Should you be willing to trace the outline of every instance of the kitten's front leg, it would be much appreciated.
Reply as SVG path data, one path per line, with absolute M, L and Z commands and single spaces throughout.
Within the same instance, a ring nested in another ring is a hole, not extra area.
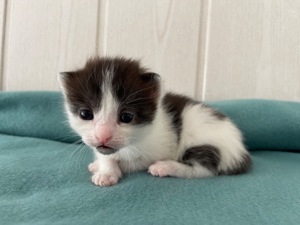
M 95 162 L 89 164 L 88 167 L 89 171 L 94 174 L 97 170 L 98 168 L 98 160 L 93 161 Z
M 99 159 L 89 165 L 89 170 L 93 173 L 92 177 L 92 181 L 95 185 L 100 186 L 111 186 L 117 184 L 119 179 L 121 178 L 122 174 L 117 161 L 108 158 L 106 159 Z

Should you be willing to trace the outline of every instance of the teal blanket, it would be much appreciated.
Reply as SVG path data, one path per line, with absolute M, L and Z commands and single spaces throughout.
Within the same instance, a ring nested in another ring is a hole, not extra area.
M 87 164 L 92 161 L 91 151 L 83 145 L 71 144 L 79 138 L 68 129 L 62 109 L 61 95 L 57 93 L 37 92 L 27 93 L 0 93 L 0 224 L 46 224 L 70 224 L 74 225 L 85 224 L 285 224 L 300 224 L 300 156 L 298 152 L 300 148 L 300 103 L 276 101 L 252 100 L 227 101 L 210 103 L 229 116 L 243 131 L 246 143 L 251 150 L 253 161 L 253 169 L 249 174 L 235 176 L 224 176 L 202 179 L 157 178 L 143 172 L 126 175 L 118 185 L 111 187 L 98 187 L 91 184 Z
M 249 150 L 255 150 L 260 149 L 264 150 L 268 149 L 272 150 L 276 149 L 281 150 L 300 150 L 300 103 L 294 102 L 275 101 L 265 100 L 229 100 L 231 101 L 211 102 L 209 104 L 221 111 L 232 119 L 239 127 L 243 132 L 246 144 Z M 20 92 L 18 93 L 0 93 L 0 133 L 19 136 L 34 137 L 72 143 L 79 139 L 69 128 L 63 110 L 62 95 L 55 92 Z

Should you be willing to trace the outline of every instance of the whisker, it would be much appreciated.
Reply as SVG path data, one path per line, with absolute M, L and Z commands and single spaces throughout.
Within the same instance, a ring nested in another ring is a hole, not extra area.
M 148 97 L 140 98 L 133 99 L 130 101 L 123 102 L 126 104 L 130 104 L 137 101 L 146 100 L 150 99 L 154 99 L 158 96 L 150 96 L 152 97 Z
M 73 162 L 72 159 L 73 161 L 73 157 L 76 152 L 84 145 L 82 144 L 78 145 L 78 146 L 74 151 L 73 150 L 70 156 L 66 158 L 62 164 L 63 167 L 64 166 L 67 168 L 71 166 L 72 166 Z M 66 161 L 67 163 L 66 165 L 64 164 Z M 62 169 L 62 168 L 61 166 L 61 171 Z
M 74 147 L 74 145 L 80 144 L 81 140 L 81 139 L 75 141 L 74 142 L 69 144 L 64 148 L 63 148 L 58 151 L 56 151 L 58 152 L 54 154 L 56 157 L 57 154 L 61 154 L 73 147 Z
M 79 171 L 82 171 L 82 163 L 84 163 L 84 156 L 86 156 L 89 151 L 88 152 L 89 148 L 88 150 L 87 146 L 83 146 L 80 151 L 79 155 L 78 166 Z
M 57 139 L 61 142 L 65 142 L 64 141 L 75 139 L 73 138 L 77 136 L 78 135 L 67 135 L 63 137 L 62 137 L 59 139 Z M 79 139 L 74 142 L 71 143 L 73 144 L 78 144 L 83 141 L 80 139 Z
M 153 86 L 150 86 L 146 88 L 139 90 L 131 94 L 125 98 L 122 102 L 124 102 L 124 104 L 127 100 L 128 99 L 133 96 L 137 94 L 152 88 L 156 86 L 155 85 L 151 85 Z

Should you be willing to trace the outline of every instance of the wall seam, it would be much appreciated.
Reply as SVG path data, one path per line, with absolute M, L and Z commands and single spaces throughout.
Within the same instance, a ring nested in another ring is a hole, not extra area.
M 1 50 L 0 70 L 0 91 L 3 91 L 4 89 L 4 65 L 5 47 L 6 40 L 5 35 L 6 37 L 5 33 L 7 25 L 7 8 L 8 10 L 7 4 L 8 4 L 7 0 L 4 0 L 3 15 L 2 31 L 1 42 Z
M 99 6 L 98 4 L 97 20 L 98 18 L 97 25 L 97 31 L 96 36 L 97 34 L 96 41 L 96 53 L 101 56 L 106 56 L 107 52 L 107 45 L 108 25 L 108 17 L 109 1 L 107 0 L 102 0 L 98 2 Z M 100 14 L 103 13 L 103 15 Z
M 199 39 L 197 59 L 197 70 L 195 95 L 197 99 L 202 99 L 200 100 L 205 101 L 207 92 L 206 87 L 208 73 L 207 70 L 208 58 L 209 50 L 210 32 L 211 14 L 211 10 L 212 4 L 211 0 L 206 0 L 208 1 L 202 1 L 201 7 L 201 11 L 199 27 L 199 36 L 198 34 Z M 200 86 L 202 88 L 201 92 L 201 96 L 199 90 Z M 201 37 L 203 37 L 202 39 L 201 41 Z

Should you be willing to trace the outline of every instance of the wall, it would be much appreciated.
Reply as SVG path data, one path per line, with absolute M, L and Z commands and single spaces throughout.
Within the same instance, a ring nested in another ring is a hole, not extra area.
M 59 72 L 75 69 L 83 65 L 87 57 L 95 55 L 122 55 L 141 59 L 143 63 L 162 76 L 167 89 L 186 94 L 204 100 L 216 100 L 238 98 L 261 98 L 295 100 L 300 101 L 300 1 L 294 0 L 246 0 L 242 1 L 232 0 L 222 1 L 200 0 L 152 0 L 128 0 L 124 1 L 114 0 L 0 0 L 0 65 L 1 89 L 5 91 L 24 90 L 59 90 L 56 77 Z

